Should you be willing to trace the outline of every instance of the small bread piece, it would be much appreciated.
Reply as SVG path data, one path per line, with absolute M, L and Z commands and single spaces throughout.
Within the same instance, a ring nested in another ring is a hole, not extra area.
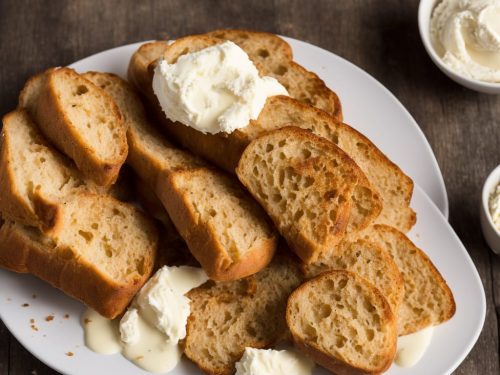
M 277 236 L 265 213 L 234 178 L 209 168 L 201 168 L 192 170 L 178 171 L 162 175 L 155 190 L 179 232 L 185 240 L 194 256 L 200 263 L 207 274 L 212 280 L 223 281 L 233 280 L 256 273 L 267 265 L 273 257 L 277 242 Z
M 336 252 L 322 253 L 316 262 L 312 264 L 304 266 L 304 270 L 308 279 L 327 271 L 336 270 L 346 270 L 356 273 L 371 282 L 382 293 L 389 303 L 394 314 L 397 315 L 398 309 L 404 294 L 404 284 L 403 277 L 391 254 L 379 245 L 366 239 L 360 239 L 352 241 L 345 239 L 337 246 Z
M 137 291 L 141 288 L 152 272 L 155 260 L 158 237 L 156 225 L 131 205 L 117 201 L 110 197 L 84 193 L 69 196 L 63 203 L 63 230 L 56 236 L 46 236 L 34 229 L 7 220 L 0 230 L 0 266 L 18 272 L 29 272 L 96 310 L 105 317 L 114 318 L 123 312 Z
M 308 281 L 296 289 L 289 297 L 287 307 L 286 320 L 295 344 L 298 349 L 314 359 L 317 363 L 336 374 L 378 374 L 387 370 L 391 365 L 396 352 L 397 334 L 396 320 L 387 301 L 375 287 L 365 279 L 351 272 L 345 271 L 330 271 Z
M 68 159 L 53 148 L 42 135 L 24 110 L 16 110 L 4 116 L 2 132 L 0 158 L 0 211 L 5 219 L 40 228 L 46 230 L 56 230 L 59 222 L 59 199 L 69 194 L 81 191 L 97 191 L 101 190 L 90 181 L 84 179 L 82 175 Z
M 70 68 L 50 69 L 29 81 L 20 96 L 20 106 L 26 108 L 41 129 L 45 136 L 74 161 L 85 176 L 99 185 L 108 186 L 116 181 L 120 168 L 127 156 L 126 128 L 123 122 L 120 112 L 110 96 Z
M 307 131 L 294 127 L 286 127 L 266 134 L 250 143 L 240 159 L 236 172 L 240 180 L 271 217 L 281 234 L 292 248 L 306 264 L 315 261 L 321 253 L 334 247 L 344 237 L 351 211 L 351 196 L 362 174 L 356 164 L 341 150 L 330 142 Z
M 377 243 L 389 251 L 402 273 L 404 281 L 404 296 L 397 313 L 398 331 L 399 336 L 413 333 L 426 327 L 440 324 L 452 318 L 456 311 L 456 307 L 453 295 L 448 285 L 427 255 L 402 233 L 396 229 L 386 225 L 374 225 L 356 235 Z
M 270 262 L 276 248 L 277 236 L 265 213 L 252 199 L 235 178 L 210 168 L 201 160 L 188 153 L 174 147 L 157 131 L 148 122 L 140 100 L 137 95 L 127 83 L 115 75 L 95 72 L 84 75 L 110 94 L 118 105 L 128 127 L 129 153 L 128 162 L 139 176 L 150 186 L 157 195 L 194 256 L 211 279 L 221 281 L 233 280 L 256 273 Z
M 185 345 L 185 355 L 208 374 L 227 375 L 234 374 L 236 362 L 240 360 L 246 347 L 261 348 L 266 348 L 278 341 L 288 334 L 285 321 L 285 314 L 286 302 L 289 295 L 302 281 L 301 273 L 296 262 L 286 253 L 279 252 L 268 267 L 256 274 L 247 278 L 230 282 L 215 283 L 211 282 L 189 292 L 188 296 L 191 300 L 191 314 L 188 321 Z

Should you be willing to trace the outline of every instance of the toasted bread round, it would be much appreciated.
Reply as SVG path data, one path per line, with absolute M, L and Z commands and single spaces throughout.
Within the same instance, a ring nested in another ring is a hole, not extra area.
M 352 272 L 344 271 L 330 271 L 322 274 L 304 283 L 290 295 L 287 305 L 286 320 L 296 347 L 312 358 L 319 364 L 334 373 L 343 374 L 375 374 L 382 373 L 390 367 L 396 352 L 397 333 L 396 320 L 387 301 L 375 287 L 365 279 Z

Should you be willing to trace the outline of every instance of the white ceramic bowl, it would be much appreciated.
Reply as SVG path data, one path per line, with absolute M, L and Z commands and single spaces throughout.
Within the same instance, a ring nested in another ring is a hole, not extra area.
M 461 85 L 473 90 L 490 94 L 500 94 L 500 83 L 491 83 L 470 79 L 462 76 L 457 73 L 444 64 L 432 45 L 430 37 L 430 21 L 433 9 L 440 0 L 421 0 L 419 5 L 418 14 L 418 25 L 421 39 L 427 52 L 437 67 L 450 78 Z
M 486 241 L 490 247 L 495 253 L 500 254 L 500 231 L 495 228 L 489 211 L 488 202 L 491 193 L 500 181 L 500 165 L 498 165 L 490 174 L 487 178 L 483 186 L 480 211 L 480 218 L 482 230 Z

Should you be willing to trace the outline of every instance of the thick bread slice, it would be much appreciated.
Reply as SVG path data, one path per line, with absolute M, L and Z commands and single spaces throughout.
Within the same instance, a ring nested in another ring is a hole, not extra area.
M 396 352 L 397 331 L 396 320 L 388 303 L 377 288 L 360 276 L 348 271 L 329 271 L 304 283 L 290 295 L 287 306 L 286 320 L 297 348 L 313 358 L 317 363 L 336 374 L 378 374 L 387 370 L 391 365 Z
M 346 270 L 356 273 L 371 282 L 382 293 L 389 303 L 394 314 L 397 315 L 398 309 L 404 294 L 404 281 L 401 273 L 391 254 L 379 245 L 366 239 L 360 239 L 352 241 L 345 239 L 339 244 L 335 252 L 326 252 L 321 254 L 317 261 L 312 264 L 304 266 L 304 270 L 308 279 L 327 271 L 336 270 Z
M 75 194 L 67 198 L 63 203 L 63 229 L 57 237 L 43 235 L 35 229 L 8 221 L 0 228 L 0 266 L 19 272 L 30 272 L 94 309 L 104 316 L 112 319 L 123 312 L 137 291 L 141 288 L 152 272 L 155 260 L 158 236 L 155 224 L 131 205 L 120 202 L 110 197 L 90 194 Z
M 50 70 L 29 81 L 20 96 L 20 106 L 26 108 L 30 114 L 40 127 L 45 136 L 73 160 L 85 176 L 94 181 L 99 185 L 107 186 L 112 184 L 116 181 L 120 168 L 127 156 L 126 128 L 123 122 L 120 112 L 110 96 L 70 68 L 61 68 Z
M 394 228 L 384 225 L 374 225 L 355 235 L 366 238 L 380 245 L 389 251 L 402 273 L 404 281 L 404 295 L 398 311 L 398 335 L 408 335 L 426 327 L 440 324 L 452 318 L 456 311 L 456 307 L 453 295 L 448 285 L 427 255 L 413 244 L 404 234 Z
M 81 174 L 68 159 L 50 146 L 24 110 L 16 110 L 4 116 L 1 140 L 0 163 L 0 211 L 5 219 L 40 228 L 46 230 L 56 230 L 59 223 L 59 200 L 66 195 L 79 191 L 96 191 L 103 190 L 84 178 Z
M 265 213 L 250 197 L 236 179 L 223 173 L 207 167 L 203 161 L 169 144 L 149 123 L 139 98 L 130 86 L 118 77 L 111 74 L 101 73 L 87 73 L 86 77 L 108 92 L 118 105 L 128 126 L 129 153 L 128 162 L 139 176 L 150 186 L 162 202 L 172 220 L 194 256 L 200 263 L 211 279 L 222 281 L 237 279 L 257 272 L 270 262 L 276 247 L 277 237 Z
M 351 211 L 351 197 L 356 185 L 361 178 L 362 173 L 357 166 L 345 153 L 332 143 L 307 131 L 294 127 L 286 127 L 266 134 L 250 143 L 244 152 L 237 167 L 236 172 L 240 180 L 271 217 L 281 234 L 287 241 L 289 245 L 305 263 L 314 262 L 322 252 L 332 249 L 344 237 Z
M 256 274 L 247 278 L 236 281 L 219 283 L 210 282 L 190 292 L 188 296 L 191 300 L 191 314 L 188 321 L 185 345 L 185 355 L 207 373 L 214 375 L 226 375 L 233 374 L 235 370 L 235 364 L 241 357 L 246 347 L 267 348 L 287 335 L 285 316 L 286 301 L 289 295 L 302 281 L 301 274 L 295 261 L 285 254 L 278 253 L 268 267 Z
M 177 171 L 165 174 L 159 178 L 156 192 L 179 232 L 188 245 L 194 257 L 198 260 L 209 277 L 214 280 L 221 281 L 235 280 L 258 272 L 270 262 L 276 248 L 277 236 L 265 213 L 262 209 L 233 177 L 209 168 L 200 168 L 193 170 Z
M 147 43 L 141 45 L 137 51 L 133 55 L 129 64 L 127 76 L 131 84 L 136 87 L 146 87 L 151 85 L 151 79 L 148 70 L 149 65 L 163 55 L 168 45 L 167 41 L 156 41 Z

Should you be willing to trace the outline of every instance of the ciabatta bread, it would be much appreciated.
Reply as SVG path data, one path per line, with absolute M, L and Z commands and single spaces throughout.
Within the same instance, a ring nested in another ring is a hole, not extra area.
M 126 128 L 118 108 L 110 96 L 70 68 L 51 69 L 28 81 L 20 96 L 20 106 L 26 109 L 48 139 L 73 160 L 85 176 L 99 185 L 108 186 L 116 181 L 120 168 L 127 156 Z
M 237 167 L 236 172 L 240 180 L 271 217 L 276 226 L 291 248 L 306 263 L 314 262 L 322 252 L 327 251 L 337 245 L 344 236 L 351 213 L 351 197 L 355 187 L 362 177 L 362 173 L 357 166 L 345 153 L 332 143 L 307 131 L 294 127 L 287 127 L 266 134 L 252 142 L 245 150 Z
M 84 193 L 68 196 L 62 203 L 62 231 L 56 236 L 44 235 L 35 229 L 18 224 L 7 220 L 0 230 L 0 266 L 18 272 L 29 272 L 96 310 L 105 317 L 114 318 L 123 312 L 135 294 L 147 280 L 153 269 L 156 254 L 158 237 L 156 225 L 133 206 L 118 201 L 110 197 Z
M 391 365 L 396 352 L 397 329 L 396 320 L 388 303 L 377 288 L 360 276 L 348 271 L 331 271 L 322 274 L 301 285 L 290 295 L 287 306 L 286 320 L 296 347 L 312 358 L 319 364 L 334 373 L 345 375 L 379 374 L 387 370 Z
M 247 278 L 231 282 L 215 283 L 211 282 L 189 292 L 188 296 L 191 300 L 191 313 L 187 326 L 187 334 L 185 342 L 185 355 L 205 372 L 214 375 L 229 375 L 235 373 L 235 363 L 240 360 L 246 347 L 266 348 L 288 335 L 285 320 L 286 301 L 290 293 L 301 283 L 302 279 L 298 266 L 288 255 L 278 253 L 269 266 L 258 273 Z

